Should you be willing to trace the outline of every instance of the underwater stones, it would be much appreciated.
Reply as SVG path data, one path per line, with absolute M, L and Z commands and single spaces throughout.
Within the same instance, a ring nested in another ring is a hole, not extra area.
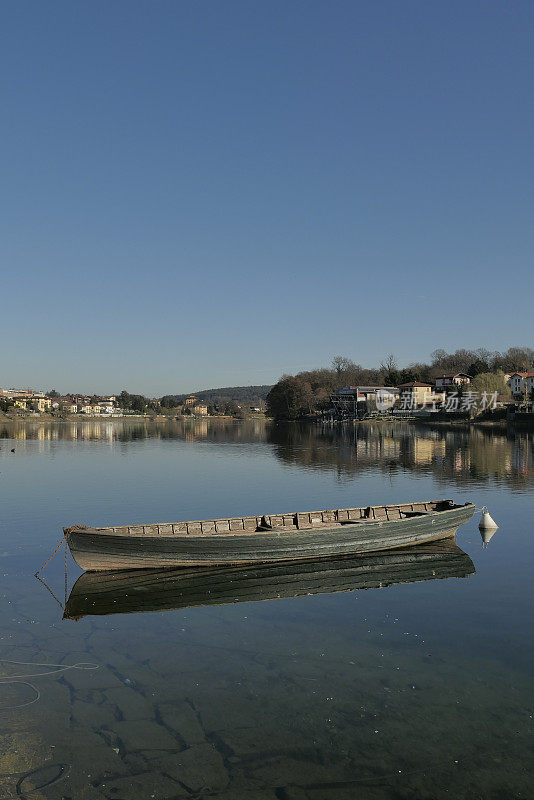
M 71 784 L 74 797 L 78 800 L 78 792 L 87 784 L 93 785 L 95 781 L 102 780 L 107 777 L 127 774 L 128 770 L 124 766 L 118 751 L 113 746 L 109 740 L 85 728 L 76 728 L 72 727 L 64 732 L 63 741 L 58 743 L 53 750 L 54 757 L 64 762 L 72 764 L 69 780 Z
M 16 733 L 0 733 L 0 774 L 19 773 L 26 772 L 36 769 L 51 758 L 52 752 L 49 746 L 38 736 L 30 732 L 18 732 Z
M 98 690 L 104 690 L 122 686 L 119 679 L 104 665 L 97 668 L 85 669 L 69 669 L 64 673 L 66 682 L 71 686 L 74 691 L 80 693 Z
M 340 759 L 328 760 L 324 763 L 319 763 L 309 758 L 298 758 L 281 756 L 267 760 L 260 766 L 254 769 L 252 774 L 256 781 L 263 785 L 275 787 L 290 785 L 301 785 L 327 783 L 333 783 L 351 779 L 355 777 L 355 770 L 348 764 Z
M 305 788 L 294 786 L 290 786 L 288 787 L 284 787 L 284 800 L 309 800 L 310 796 Z
M 192 747 L 171 756 L 162 763 L 160 761 L 161 769 L 194 792 L 204 791 L 209 792 L 219 791 L 227 786 L 229 779 L 222 757 L 212 744 L 204 743 Z
M 245 758 L 263 756 L 267 757 L 281 754 L 287 751 L 292 753 L 297 749 L 302 749 L 310 746 L 310 740 L 300 732 L 280 729 L 271 729 L 265 727 L 244 727 L 222 731 L 217 734 L 221 740 L 235 755 Z
M 136 672 L 141 676 L 144 671 L 139 661 L 137 651 L 134 658 L 115 649 L 116 641 L 111 639 L 109 647 L 105 647 L 106 657 L 106 666 L 114 673 L 118 673 L 125 678 L 133 680 Z
M 247 776 L 240 770 L 232 770 L 229 784 L 222 791 L 218 792 L 216 796 L 217 800 L 277 800 L 281 796 L 273 787 L 266 787 Z
M 148 772 L 140 774 L 120 777 L 104 781 L 98 788 L 106 797 L 115 800 L 133 800 L 133 798 L 154 798 L 154 800 L 174 800 L 178 798 L 190 796 L 189 793 L 172 780 L 156 772 Z
M 145 720 L 154 718 L 154 707 L 141 694 L 134 689 L 123 686 L 117 688 L 111 689 L 106 692 L 106 697 L 109 702 L 118 708 L 119 712 L 123 719 L 128 720 Z
M 16 789 L 14 793 L 18 797 L 23 797 L 31 793 L 32 797 L 36 797 L 36 791 L 42 796 L 39 790 L 48 788 L 63 780 L 69 775 L 71 768 L 68 763 L 56 762 L 49 762 L 18 777 Z
M 357 781 L 354 785 L 340 786 L 322 786 L 310 788 L 305 788 L 294 786 L 284 787 L 284 800 L 356 800 L 356 798 L 361 798 L 367 800 L 391 800 L 392 796 L 390 787 L 385 788 L 368 786 L 363 780 L 360 785 Z M 412 794 L 400 794 L 395 796 L 401 798 L 412 798 Z
M 68 708 L 70 705 L 71 697 L 69 688 L 62 679 L 62 674 L 60 674 L 54 680 L 54 676 L 44 676 L 41 680 L 39 675 L 33 679 L 38 683 L 41 689 L 41 696 L 47 701 L 47 705 L 56 708 Z M 41 670 L 46 671 L 46 667 L 39 667 L 36 671 Z
M 76 790 L 75 796 L 76 800 L 107 800 L 106 795 L 104 794 L 96 788 L 92 786 L 85 785 Z M 70 795 L 66 794 L 61 796 L 63 800 L 63 797 L 67 797 Z M 32 795 L 30 800 L 35 800 L 34 794 Z M 68 785 L 66 787 L 68 790 Z
M 190 658 L 189 654 L 168 649 L 162 653 L 158 644 L 158 649 L 157 656 L 154 656 L 153 650 L 148 657 L 148 667 L 151 673 L 157 674 L 166 678 L 176 676 L 182 673 L 186 670 L 191 667 L 189 662 Z
M 171 704 L 163 704 L 158 707 L 160 717 L 163 723 L 174 730 L 188 746 L 206 741 L 205 733 L 199 722 L 196 714 L 189 704 L 185 702 L 178 702 Z
M 194 705 L 200 716 L 201 723 L 205 730 L 209 731 L 232 730 L 245 727 L 253 727 L 265 714 L 265 705 L 262 700 L 241 692 L 226 687 L 222 690 L 215 691 L 210 687 L 201 691 L 191 692 Z
M 126 769 L 128 774 L 137 775 L 135 774 L 143 773 L 150 769 L 150 759 L 140 751 L 136 751 L 134 752 L 126 753 L 121 756 L 121 760 Z
M 163 726 L 153 721 L 147 720 L 125 720 L 123 721 L 115 722 L 110 728 L 119 738 L 125 751 L 168 750 L 175 750 L 180 746 L 176 739 Z
M 112 707 L 107 704 L 98 704 L 75 699 L 72 705 L 72 719 L 74 723 L 80 726 L 87 726 L 90 728 L 99 728 L 104 725 L 110 724 L 116 720 Z

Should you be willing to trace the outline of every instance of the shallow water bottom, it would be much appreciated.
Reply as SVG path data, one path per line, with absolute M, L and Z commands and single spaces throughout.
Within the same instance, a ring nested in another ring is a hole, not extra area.
M 412 585 L 343 594 L 149 614 L 84 619 L 77 623 L 35 618 L 28 581 L 13 565 L 3 577 L 13 617 L 3 630 L 0 697 L 3 713 L 0 799 L 21 796 L 55 798 L 170 798 L 191 797 L 299 799 L 304 798 L 473 798 L 532 797 L 532 744 L 534 695 L 529 673 L 519 668 L 509 669 L 504 655 L 477 654 L 473 643 L 463 642 L 463 653 L 449 637 L 434 633 L 431 622 L 411 619 L 405 607 L 406 593 L 418 592 L 424 603 L 425 586 Z M 448 581 L 440 581 L 443 599 Z

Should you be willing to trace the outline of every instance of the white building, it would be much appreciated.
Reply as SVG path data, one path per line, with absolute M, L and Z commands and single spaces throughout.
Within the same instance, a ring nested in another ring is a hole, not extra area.
M 437 390 L 452 386 L 459 387 L 463 385 L 467 385 L 471 382 L 471 378 L 468 374 L 459 372 L 460 373 L 451 373 L 442 375 L 436 378 L 435 385 Z
M 101 414 L 101 409 L 100 404 L 85 404 L 81 406 L 81 412 L 87 414 Z
M 512 374 L 507 382 L 511 390 L 513 397 L 518 400 L 523 399 L 526 390 L 529 397 L 534 397 L 534 371 L 529 372 L 516 372 Z
M 366 402 L 371 399 L 376 399 L 377 393 L 382 397 L 390 399 L 394 402 L 399 396 L 399 390 L 397 387 L 383 386 L 345 386 L 337 392 L 337 396 L 342 399 L 352 400 L 356 402 Z

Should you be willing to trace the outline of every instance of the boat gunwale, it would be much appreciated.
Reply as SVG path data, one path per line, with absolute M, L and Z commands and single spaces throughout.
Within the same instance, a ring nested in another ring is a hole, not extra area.
M 235 519 L 249 520 L 262 520 L 265 516 L 288 517 L 295 517 L 299 514 L 313 514 L 336 513 L 340 511 L 361 511 L 377 509 L 391 510 L 396 509 L 400 511 L 405 506 L 426 506 L 454 502 L 442 499 L 430 501 L 408 501 L 402 503 L 348 508 L 328 509 L 305 512 L 289 512 L 285 514 L 263 515 L 247 515 L 243 517 L 229 517 L 161 523 L 140 523 L 129 525 L 110 526 L 102 527 L 77 524 L 63 528 L 66 537 L 71 533 L 82 533 L 120 537 L 126 539 L 153 539 L 157 540 L 183 538 L 192 539 L 240 537 L 247 536 L 253 537 L 272 534 L 303 534 L 321 532 L 334 532 L 362 526 L 381 526 L 385 524 L 408 523 L 423 519 L 434 518 L 475 507 L 475 503 L 453 504 L 449 508 L 407 512 L 409 516 L 393 519 L 385 518 L 377 519 L 369 518 L 341 521 L 337 520 L 325 521 L 318 525 L 312 525 L 300 528 L 287 526 L 273 527 L 262 527 L 258 524 L 255 530 L 242 529 L 223 531 L 200 531 L 190 533 L 186 531 L 174 531 L 174 525 L 180 525 L 225 522 Z M 159 527 L 172 528 L 168 534 L 159 532 Z M 132 533 L 131 528 L 143 529 L 142 533 Z M 145 532 L 145 528 L 157 529 L 157 532 Z

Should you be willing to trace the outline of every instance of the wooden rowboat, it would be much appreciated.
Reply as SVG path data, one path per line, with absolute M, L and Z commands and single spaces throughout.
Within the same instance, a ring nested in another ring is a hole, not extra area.
M 84 571 L 264 563 L 359 554 L 411 546 L 453 536 L 460 525 L 470 520 L 476 507 L 471 502 L 460 506 L 449 500 L 441 500 L 380 506 L 372 506 L 310 512 L 217 519 L 171 523 L 98 528 L 75 525 L 64 529 L 68 545 L 75 561 Z
M 66 605 L 64 619 L 78 619 L 84 616 L 163 611 L 208 606 L 299 597 L 324 593 L 347 592 L 429 580 L 467 577 L 476 571 L 470 557 L 450 539 L 414 547 L 364 555 L 296 562 L 242 566 L 129 570 L 83 573 L 73 586 Z

